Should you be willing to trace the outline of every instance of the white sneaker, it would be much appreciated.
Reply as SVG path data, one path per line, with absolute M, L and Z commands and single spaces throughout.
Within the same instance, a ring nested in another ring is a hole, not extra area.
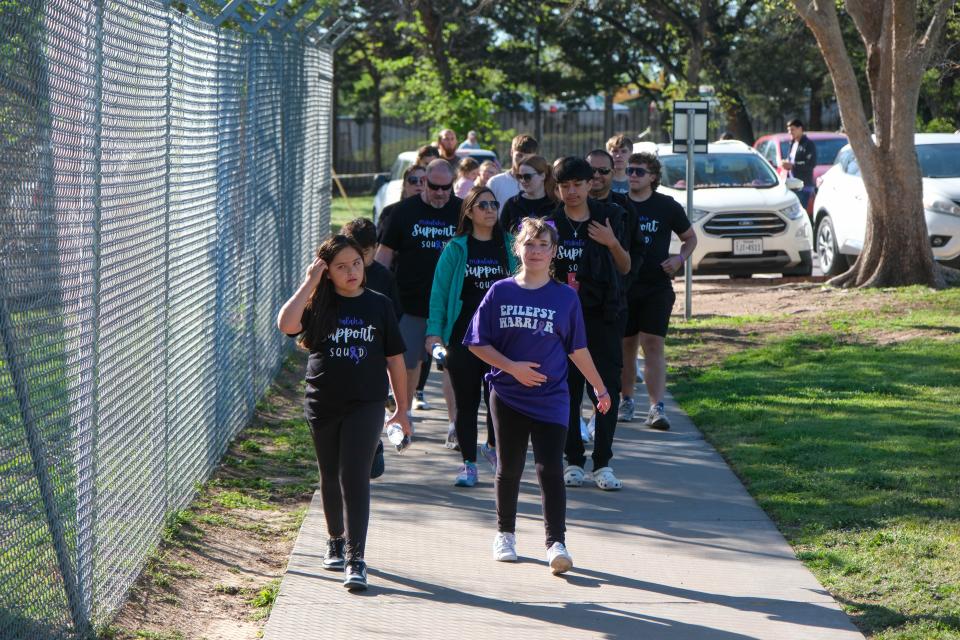
M 495 561 L 506 562 L 513 562 L 517 560 L 516 547 L 516 541 L 515 534 L 506 532 L 498 532 L 495 537 L 493 544 L 493 553 Z
M 573 566 L 573 559 L 563 543 L 555 542 L 547 551 L 547 559 L 553 575 L 558 575 L 569 571 Z
M 412 407 L 415 410 L 429 410 L 432 408 L 430 404 L 426 400 L 424 396 L 424 392 L 420 390 L 415 391 L 415 396 L 413 400 Z

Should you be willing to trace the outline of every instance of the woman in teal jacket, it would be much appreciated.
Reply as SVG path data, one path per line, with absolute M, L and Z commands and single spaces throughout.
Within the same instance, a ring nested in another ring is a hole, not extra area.
M 492 284 L 512 274 L 517 269 L 517 260 L 512 250 L 513 237 L 502 229 L 498 221 L 499 204 L 491 190 L 485 187 L 474 187 L 464 198 L 456 235 L 448 242 L 438 261 L 432 285 L 427 326 L 426 348 L 429 353 L 435 343 L 441 343 L 447 347 L 446 364 L 456 401 L 455 426 L 463 462 L 455 478 L 455 486 L 473 487 L 479 478 L 476 463 L 478 434 L 477 414 L 481 397 L 487 400 L 488 388 L 484 377 L 490 367 L 474 355 L 462 343 L 464 335 L 477 308 Z M 495 441 L 488 408 L 487 419 L 487 442 L 481 445 L 481 452 L 496 471 Z

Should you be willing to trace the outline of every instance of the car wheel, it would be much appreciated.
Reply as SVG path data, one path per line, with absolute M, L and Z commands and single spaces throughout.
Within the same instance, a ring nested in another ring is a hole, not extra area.
M 816 240 L 816 250 L 819 258 L 821 271 L 827 276 L 836 276 L 847 270 L 846 259 L 840 254 L 833 225 L 829 215 L 825 215 L 817 225 Z
M 808 277 L 812 275 L 813 266 L 811 252 L 807 251 L 800 251 L 800 262 L 795 266 L 784 271 L 782 276 L 789 277 Z

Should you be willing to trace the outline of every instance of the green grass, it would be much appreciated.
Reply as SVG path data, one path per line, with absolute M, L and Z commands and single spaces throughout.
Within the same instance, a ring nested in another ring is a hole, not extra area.
M 718 366 L 681 370 L 671 388 L 683 408 L 728 461 L 763 508 L 775 520 L 799 556 L 835 596 L 863 631 L 879 640 L 960 639 L 960 289 L 943 292 L 909 290 L 888 294 L 891 303 L 876 311 L 826 315 L 819 328 L 768 338 L 764 344 L 735 353 Z M 923 328 L 940 332 L 939 338 L 921 337 L 883 345 L 868 338 L 897 329 L 906 333 Z
M 331 233 L 335 234 L 339 232 L 343 225 L 352 220 L 358 217 L 365 217 L 372 220 L 372 209 L 374 196 L 370 195 L 362 196 L 351 196 L 345 199 L 341 197 L 333 197 L 331 205 Z

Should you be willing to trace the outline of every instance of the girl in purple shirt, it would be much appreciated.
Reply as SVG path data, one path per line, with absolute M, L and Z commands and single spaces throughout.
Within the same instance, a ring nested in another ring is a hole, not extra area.
M 557 231 L 544 220 L 528 218 L 520 226 L 513 249 L 523 262 L 516 276 L 495 283 L 483 299 L 462 341 L 473 353 L 492 367 L 487 376 L 490 386 L 490 406 L 498 448 L 498 465 L 495 482 L 498 528 L 493 547 L 495 560 L 516 561 L 515 525 L 520 481 L 524 467 L 528 443 L 532 441 L 536 469 L 541 491 L 546 533 L 547 560 L 554 575 L 568 571 L 574 565 L 565 545 L 565 521 L 566 499 L 563 478 L 563 455 L 569 406 L 569 394 L 566 381 L 568 357 L 595 389 L 598 412 L 607 413 L 611 400 L 587 348 L 582 312 L 576 292 L 551 278 L 552 262 L 557 253 Z

